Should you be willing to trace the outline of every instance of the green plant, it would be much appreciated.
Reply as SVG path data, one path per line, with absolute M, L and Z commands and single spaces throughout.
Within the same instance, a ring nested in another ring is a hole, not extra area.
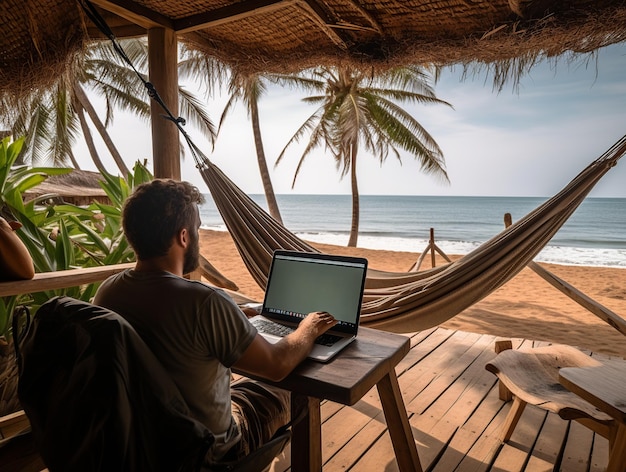
M 33 259 L 36 269 L 50 267 L 50 261 L 45 256 L 53 251 L 53 246 L 39 229 L 25 216 L 29 209 L 23 204 L 22 193 L 38 185 L 51 175 L 60 175 L 71 171 L 71 169 L 53 168 L 33 168 L 26 166 L 14 166 L 24 143 L 23 137 L 13 141 L 8 137 L 0 140 L 0 202 L 4 213 L 9 213 L 24 226 L 18 234 L 29 250 Z M 6 336 L 10 329 L 12 314 L 16 306 L 24 301 L 24 297 L 13 296 L 0 298 L 0 336 Z
M 50 205 L 43 210 L 32 212 L 39 226 L 45 228 L 49 234 L 53 234 L 55 243 L 54 258 L 56 270 L 62 270 L 79 267 L 88 267 L 110 265 L 135 261 L 135 256 L 123 233 L 121 218 L 123 204 L 136 185 L 152 180 L 152 176 L 144 165 L 137 163 L 134 167 L 133 172 L 124 179 L 107 173 L 102 173 L 104 180 L 100 183 L 111 203 L 107 204 L 94 202 L 85 208 L 68 204 Z M 93 283 L 83 286 L 35 293 L 31 295 L 33 309 L 36 310 L 40 305 L 53 296 L 62 294 L 86 301 L 91 301 L 100 283 Z
M 112 203 L 106 204 L 95 202 L 85 208 L 65 203 L 55 204 L 50 194 L 25 203 L 22 199 L 23 192 L 37 185 L 50 176 L 71 172 L 73 169 L 12 167 L 23 144 L 23 138 L 10 143 L 7 137 L 0 144 L 0 196 L 2 203 L 22 225 L 18 233 L 30 252 L 36 272 L 45 272 L 115 264 L 134 261 L 134 254 L 123 234 L 121 223 L 122 206 L 134 187 L 153 178 L 145 166 L 137 162 L 133 170 L 125 179 L 104 173 L 101 185 Z M 0 336 L 9 337 L 12 315 L 16 305 L 23 304 L 30 306 L 33 313 L 44 302 L 56 295 L 66 295 L 90 302 L 99 284 L 95 283 L 84 286 L 46 291 L 14 297 L 0 298 Z

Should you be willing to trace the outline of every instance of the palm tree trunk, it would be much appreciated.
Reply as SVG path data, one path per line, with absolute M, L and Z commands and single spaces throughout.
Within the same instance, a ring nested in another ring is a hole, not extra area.
M 101 121 L 83 89 L 78 83 L 74 83 L 74 93 L 89 116 L 99 133 L 108 149 L 123 177 L 126 178 L 130 173 L 122 158 L 111 139 L 109 134 L 104 125 Z
M 256 100 L 250 100 L 250 107 L 251 119 L 256 150 L 259 169 L 262 181 L 270 215 L 278 222 L 282 224 L 282 220 L 272 184 L 268 168 L 263 146 L 260 128 L 258 109 L 258 104 Z
M 74 154 L 71 149 L 70 149 L 68 153 L 71 162 L 75 170 L 81 170 L 81 168 L 77 160 L 76 159 Z
M 101 173 L 106 172 L 106 170 L 100 158 L 94 143 L 92 135 L 85 117 L 84 110 L 82 104 L 79 100 L 75 105 L 84 138 L 91 157 L 96 167 Z
M 348 247 L 356 247 L 359 230 L 359 220 L 360 208 L 356 166 L 356 160 L 358 147 L 355 143 L 351 149 L 350 171 L 351 177 L 352 203 L 352 219 L 350 235 L 348 245 Z

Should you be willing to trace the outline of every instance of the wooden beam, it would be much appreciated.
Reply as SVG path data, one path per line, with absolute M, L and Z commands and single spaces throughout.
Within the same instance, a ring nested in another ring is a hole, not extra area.
M 333 28 L 335 25 L 334 20 L 330 18 L 326 12 L 322 9 L 318 3 L 312 0 L 297 0 L 298 5 L 304 13 L 308 15 L 311 19 L 317 23 L 325 34 L 330 38 L 333 43 L 343 49 L 347 49 L 347 45 L 343 39 Z
M 160 28 L 150 28 L 148 32 L 149 66 L 149 78 L 163 102 L 174 117 L 178 117 L 178 78 L 177 69 L 178 57 L 176 32 L 170 29 Z M 151 117 L 154 177 L 159 178 L 169 178 L 180 180 L 180 142 L 179 131 L 175 123 L 168 119 L 164 118 L 165 112 L 159 103 L 152 99 L 151 104 Z
M 215 26 L 246 18 L 257 14 L 270 12 L 296 3 L 296 0 L 247 0 L 205 12 L 200 13 L 180 19 L 174 20 L 174 29 L 180 33 L 185 33 L 199 30 Z
M 573 286 L 538 264 L 534 261 L 530 261 L 527 266 L 549 283 L 556 288 L 583 307 L 621 333 L 626 335 L 626 320 L 594 300 Z M 509 212 L 504 214 L 504 224 L 507 229 L 512 223 L 512 216 Z
M 594 300 L 570 284 L 561 279 L 532 260 L 527 266 L 531 269 L 554 287 L 561 291 L 570 298 L 599 318 L 624 335 L 626 335 L 626 320 Z
M 367 19 L 367 21 L 371 24 L 371 28 L 362 27 L 362 29 L 374 30 L 382 36 L 384 34 L 383 29 L 379 22 L 375 18 L 373 15 L 364 8 L 357 2 L 353 0 L 350 0 L 351 5 L 356 9 L 357 9 L 362 16 Z
M 38 292 L 78 286 L 101 281 L 116 273 L 120 272 L 128 268 L 134 267 L 134 263 L 126 263 L 124 264 L 110 265 L 98 267 L 83 268 L 41 273 L 36 273 L 33 279 L 25 280 L 0 282 L 0 296 L 8 296 Z
M 101 17 L 111 30 L 116 38 L 124 38 L 145 36 L 147 33 L 147 29 L 111 12 L 98 8 Z M 95 24 L 88 22 L 86 26 L 88 35 L 91 39 L 108 39 Z
M 315 0 L 246 0 L 209 11 L 202 12 L 179 19 L 172 19 L 129 0 L 91 0 L 99 7 L 124 19 L 141 28 L 148 29 L 161 27 L 173 30 L 177 33 L 184 34 L 228 23 L 259 14 L 266 13 L 290 6 L 297 6 L 308 16 L 317 23 L 324 33 L 337 45 L 343 49 L 347 49 L 346 42 L 334 29 L 369 29 L 376 30 L 376 23 L 372 29 L 356 25 L 350 25 L 339 23 Z M 130 37 L 137 36 L 139 32 L 130 25 L 112 28 L 116 37 Z M 101 37 L 99 33 L 95 33 L 90 37 Z M 367 17 L 371 24 L 372 19 Z
M 126 25 L 114 26 L 110 26 L 110 28 L 116 38 L 130 38 L 145 37 L 147 33 L 147 30 L 141 26 L 130 23 Z M 90 39 L 108 39 L 96 26 L 87 26 L 87 33 Z
M 130 0 L 90 0 L 93 4 L 98 6 L 105 10 L 115 14 L 126 19 L 132 23 L 141 26 L 146 29 L 158 27 L 173 29 L 173 23 L 171 19 L 161 14 Z

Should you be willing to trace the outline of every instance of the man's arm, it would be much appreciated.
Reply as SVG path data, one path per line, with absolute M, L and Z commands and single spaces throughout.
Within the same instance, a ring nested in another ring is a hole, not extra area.
M 299 325 L 295 331 L 274 344 L 268 342 L 258 333 L 250 345 L 234 365 L 239 370 L 274 381 L 279 381 L 286 377 L 299 363 L 303 361 L 310 352 L 316 338 L 335 325 L 337 321 L 333 316 L 325 312 L 313 312 L 308 315 Z
M 25 245 L 13 231 L 22 226 L 17 222 L 7 222 L 4 218 L 0 217 L 0 280 L 27 279 L 31 279 L 34 275 L 34 268 L 32 259 Z

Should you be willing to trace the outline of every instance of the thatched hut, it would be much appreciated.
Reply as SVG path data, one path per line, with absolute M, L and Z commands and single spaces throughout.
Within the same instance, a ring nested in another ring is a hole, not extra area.
M 50 176 L 43 182 L 36 187 L 24 193 L 23 197 L 26 202 L 35 198 L 42 199 L 62 200 L 64 202 L 81 206 L 85 206 L 95 201 L 110 204 L 110 201 L 100 184 L 103 179 L 100 173 L 81 170 L 75 170 L 66 174 Z

